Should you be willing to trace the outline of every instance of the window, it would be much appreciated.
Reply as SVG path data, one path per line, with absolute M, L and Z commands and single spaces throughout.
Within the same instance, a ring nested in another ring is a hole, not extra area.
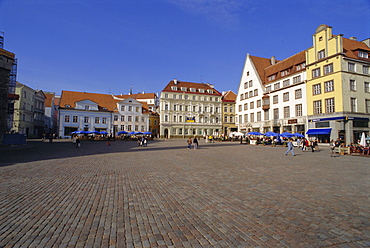
M 321 100 L 318 100 L 313 102 L 314 108 L 314 114 L 322 114 L 322 104 Z
M 135 131 L 138 131 L 138 125 L 135 125 Z
M 120 130 L 124 130 L 124 125 L 120 125 Z
M 352 91 L 356 91 L 356 81 L 354 80 L 350 80 L 350 90 Z
M 288 79 L 286 80 L 284 80 L 283 83 L 283 87 L 289 86 L 290 84 L 290 80 Z
M 77 123 L 78 121 L 78 116 L 73 116 L 73 120 L 72 118 L 73 123 Z
M 284 107 L 284 118 L 290 118 L 290 108 L 291 107 L 288 106 Z
M 278 102 L 278 95 L 274 95 L 276 96 L 273 96 L 273 104 L 277 104 Z
M 240 100 L 244 100 L 244 94 L 240 94 Z
M 131 125 L 127 125 L 127 131 L 131 131 L 132 130 Z
M 201 93 L 204 93 L 204 89 L 199 89 L 200 94 Z
M 348 71 L 355 72 L 355 63 L 348 62 Z
M 350 98 L 351 110 L 351 112 L 357 112 L 357 98 Z
M 70 116 L 69 115 L 65 115 L 65 122 L 70 122 Z
M 173 94 L 173 99 L 176 99 L 176 94 Z
M 187 91 L 187 88 L 185 87 L 181 87 L 181 91 Z
M 275 83 L 274 86 L 274 90 L 276 90 L 280 88 L 280 83 Z
M 333 80 L 329 80 L 331 81 L 324 82 L 324 88 L 325 92 L 330 92 L 334 91 L 334 84 Z
M 135 110 L 136 112 L 140 112 L 140 107 L 136 107 Z
M 230 116 L 230 123 L 234 122 L 233 121 L 233 116 Z
M 250 116 L 250 122 L 254 122 L 254 113 L 251 113 Z
M 248 93 L 249 92 L 245 93 L 245 99 L 248 99 L 249 97 Z
M 250 109 L 254 109 L 254 102 L 250 102 Z
M 122 106 L 121 104 L 121 111 L 125 111 L 125 106 Z
M 251 79 L 249 82 L 249 87 L 252 87 L 253 85 L 253 81 Z
M 228 121 L 228 116 L 226 114 L 224 117 L 224 122 L 227 123 Z
M 369 66 L 367 66 L 363 65 L 363 73 L 365 74 L 369 74 Z
M 283 100 L 284 102 L 289 101 L 289 92 L 287 92 L 283 94 Z
M 114 115 L 114 121 L 118 121 L 118 115 Z
M 86 105 L 85 106 L 85 110 L 89 110 L 90 108 L 90 106 Z
M 268 81 L 272 81 L 275 80 L 276 76 L 276 74 L 268 76 Z
M 370 100 L 368 99 L 365 100 L 365 105 L 366 113 L 370 113 Z
M 302 97 L 302 89 L 299 89 L 295 90 L 295 99 L 301 99 Z
M 359 51 L 358 53 L 358 57 L 364 58 L 368 58 L 368 52 L 363 51 Z
M 131 113 L 132 109 L 132 106 L 129 106 L 128 108 L 128 112 L 129 110 Z
M 163 96 L 166 98 L 168 98 L 168 93 L 167 93 Z
M 254 91 L 254 96 L 258 96 L 258 90 L 256 88 Z
M 318 52 L 318 60 L 325 58 L 325 50 L 322 50 Z
M 269 110 L 268 109 L 264 111 L 264 119 L 265 121 L 269 120 Z
M 329 65 L 325 65 L 324 68 L 324 74 L 332 73 L 333 71 L 333 64 L 327 64 Z
M 266 91 L 271 91 L 271 85 L 270 85 L 266 87 Z
M 328 98 L 330 99 L 325 99 L 326 109 L 326 113 L 334 113 L 335 111 L 334 98 Z
M 107 123 L 107 118 L 105 117 L 102 118 L 102 123 L 105 124 Z
M 289 69 L 282 71 L 281 72 L 281 76 L 283 77 L 289 74 Z
M 320 68 L 318 68 L 313 70 L 312 71 L 312 76 L 313 78 L 321 76 L 320 75 Z
M 248 88 L 248 82 L 245 82 L 244 85 L 244 89 Z
M 253 91 L 249 91 L 249 98 L 253 97 Z
M 192 92 L 196 92 L 196 88 L 190 88 L 191 93 Z
M 260 108 L 261 106 L 261 100 L 257 100 L 257 108 Z
M 245 114 L 244 117 L 244 123 L 248 122 L 248 114 Z
M 100 118 L 99 117 L 95 117 L 95 123 L 98 123 L 96 124 L 100 123 Z
M 301 75 L 297 75 L 299 76 L 293 77 L 293 84 L 295 84 L 301 82 Z
M 364 90 L 366 93 L 370 93 L 370 82 L 364 82 Z
M 240 113 L 242 110 L 242 105 L 240 105 L 238 107 Z
M 248 103 L 245 103 L 244 106 L 244 110 L 248 110 Z
M 165 115 L 165 122 L 168 122 L 168 115 Z
M 298 104 L 296 105 L 295 106 L 296 116 L 298 117 L 303 115 L 302 110 L 302 104 Z
M 276 119 L 274 120 L 279 119 L 279 109 L 277 108 L 276 107 L 273 111 L 274 119 Z
M 313 85 L 313 95 L 316 95 L 321 94 L 321 84 L 317 84 Z
M 132 120 L 132 116 L 128 116 L 128 121 L 131 122 Z
M 171 90 L 177 91 L 177 86 L 171 86 Z
M 165 105 L 165 110 L 169 110 L 169 106 L 167 102 Z
M 125 116 L 122 115 L 121 118 L 121 122 L 124 122 L 125 120 Z
M 89 117 L 88 116 L 84 116 L 84 123 L 89 123 Z
M 260 111 L 258 112 L 257 113 L 257 121 L 261 121 L 261 111 Z

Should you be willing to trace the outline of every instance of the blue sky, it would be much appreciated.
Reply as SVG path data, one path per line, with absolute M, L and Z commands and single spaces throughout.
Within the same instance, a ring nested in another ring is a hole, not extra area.
M 182 81 L 212 83 L 218 91 L 232 90 L 237 92 L 246 54 L 269 58 L 273 56 L 280 60 L 291 56 L 310 47 L 312 43 L 312 35 L 320 24 L 326 24 L 333 27 L 333 34 L 342 34 L 348 38 L 354 35 L 359 41 L 370 37 L 370 0 L 364 0 L 216 0 L 0 0 L 0 31 L 4 32 L 5 42 L 4 48 L 16 54 L 18 61 L 18 70 L 17 81 L 36 89 L 59 93 L 63 90 L 82 91 L 100 93 L 126 94 L 133 86 L 133 94 L 141 91 L 159 93 L 171 79 L 177 78 Z

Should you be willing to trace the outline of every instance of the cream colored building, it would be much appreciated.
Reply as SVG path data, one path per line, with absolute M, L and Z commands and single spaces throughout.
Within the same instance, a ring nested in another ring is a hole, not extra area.
M 222 133 L 226 138 L 231 132 L 238 131 L 238 129 L 235 124 L 235 109 L 236 95 L 233 91 L 229 90 L 231 91 L 223 92 L 222 99 L 222 127 L 223 133 Z
M 221 98 L 222 94 L 215 89 L 214 89 L 213 85 L 208 84 L 179 81 L 175 79 L 169 82 L 166 87 L 162 90 L 160 97 L 160 133 L 161 137 L 170 138 L 176 137 L 183 138 L 196 135 L 199 136 L 204 136 L 209 135 L 218 136 L 222 134 L 222 103 Z

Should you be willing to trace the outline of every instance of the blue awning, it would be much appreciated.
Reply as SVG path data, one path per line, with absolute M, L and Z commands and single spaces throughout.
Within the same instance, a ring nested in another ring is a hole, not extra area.
M 318 129 L 310 129 L 305 133 L 308 135 L 323 135 L 323 134 L 325 135 L 330 134 L 331 130 L 331 128 L 322 128 Z

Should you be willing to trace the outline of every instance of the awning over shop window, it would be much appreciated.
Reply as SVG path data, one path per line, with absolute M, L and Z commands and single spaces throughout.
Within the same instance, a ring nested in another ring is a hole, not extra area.
M 331 130 L 331 128 L 322 128 L 318 129 L 310 129 L 305 133 L 308 135 L 325 135 L 330 134 Z

